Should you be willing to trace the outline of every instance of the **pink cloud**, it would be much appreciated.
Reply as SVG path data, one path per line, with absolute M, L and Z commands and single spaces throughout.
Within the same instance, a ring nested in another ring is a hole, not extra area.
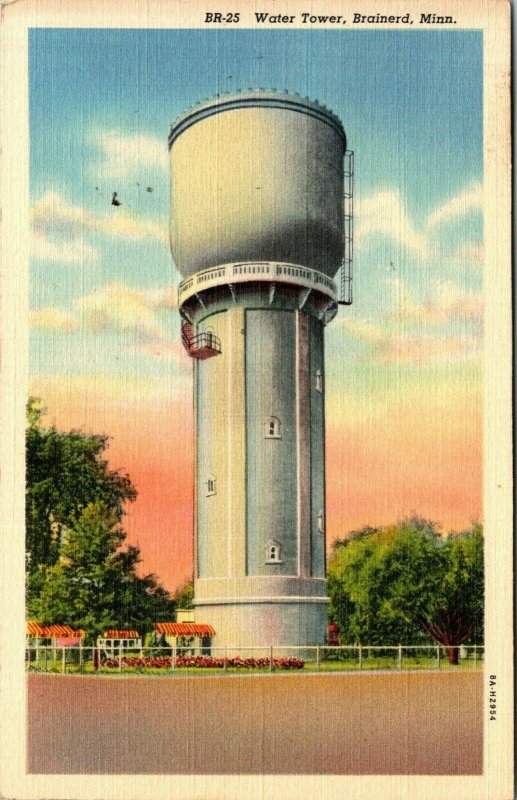
M 420 364 L 439 361 L 452 361 L 463 360 L 480 356 L 481 346 L 479 339 L 475 337 L 458 335 L 454 336 L 406 336 L 402 335 L 388 337 L 374 347 L 374 358 L 386 364 L 401 363 Z

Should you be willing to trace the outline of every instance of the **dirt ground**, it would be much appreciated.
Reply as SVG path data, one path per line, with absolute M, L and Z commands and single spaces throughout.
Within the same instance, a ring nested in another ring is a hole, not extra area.
M 231 677 L 136 678 L 28 675 L 28 766 L 31 773 L 266 774 L 473 774 L 482 773 L 482 672 L 410 672 L 395 674 L 296 674 Z

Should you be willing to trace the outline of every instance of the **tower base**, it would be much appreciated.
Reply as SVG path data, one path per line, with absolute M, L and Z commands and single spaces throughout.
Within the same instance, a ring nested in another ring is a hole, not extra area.
M 224 647 L 230 650 L 255 647 L 294 647 L 313 646 L 325 643 L 328 598 L 321 597 L 311 598 L 307 597 L 302 599 L 262 600 L 241 600 L 237 603 L 205 604 L 202 600 L 195 602 L 196 619 L 213 626 L 217 633 L 211 642 L 214 648 Z M 285 655 L 296 655 L 286 651 Z

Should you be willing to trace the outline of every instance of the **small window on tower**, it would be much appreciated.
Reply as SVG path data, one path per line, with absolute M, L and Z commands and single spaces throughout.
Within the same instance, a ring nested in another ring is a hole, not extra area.
M 265 438 L 281 439 L 281 428 L 280 421 L 275 417 L 269 417 L 265 423 Z
M 266 564 L 282 563 L 281 551 L 281 547 L 279 543 L 274 541 L 270 541 L 266 546 Z
M 323 534 L 324 532 L 324 516 L 323 511 L 320 511 L 317 518 L 317 532 Z
M 323 393 L 323 378 L 322 373 L 319 369 L 316 373 L 316 376 L 315 387 L 318 392 Z
M 216 480 L 214 476 L 211 476 L 207 479 L 206 484 L 206 492 L 207 496 L 213 495 L 216 494 Z

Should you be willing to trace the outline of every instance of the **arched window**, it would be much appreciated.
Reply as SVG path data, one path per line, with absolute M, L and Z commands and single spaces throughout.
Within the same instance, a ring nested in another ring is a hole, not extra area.
M 281 439 L 281 424 L 278 418 L 271 416 L 265 422 L 265 438 Z
M 317 392 L 323 393 L 323 379 L 322 372 L 319 370 L 316 371 L 315 380 L 315 387 Z
M 212 475 L 211 475 L 207 478 L 206 483 L 206 492 L 207 496 L 214 495 L 216 494 L 216 478 Z
M 324 515 L 323 511 L 320 511 L 317 518 L 317 532 L 323 534 L 324 532 Z
M 205 346 L 210 349 L 213 348 L 215 335 L 213 330 L 210 326 L 205 330 L 204 335 L 204 346 Z
M 266 548 L 266 564 L 282 563 L 282 554 L 281 545 L 277 542 L 272 540 L 267 543 Z

